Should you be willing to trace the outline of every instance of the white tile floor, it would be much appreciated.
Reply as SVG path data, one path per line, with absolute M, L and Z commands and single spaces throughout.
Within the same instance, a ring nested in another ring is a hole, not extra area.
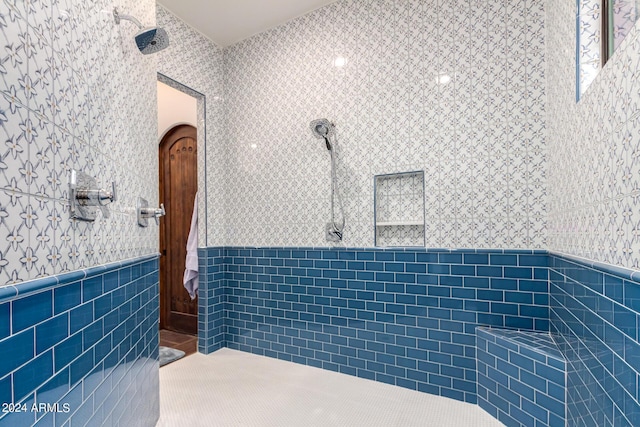
M 374 426 L 493 427 L 502 425 L 477 406 L 453 400 L 342 374 L 227 349 L 222 349 L 210 355 L 194 354 L 160 369 L 161 416 L 157 426 L 168 427 L 223 426 L 293 426 L 297 427 L 318 426 Z

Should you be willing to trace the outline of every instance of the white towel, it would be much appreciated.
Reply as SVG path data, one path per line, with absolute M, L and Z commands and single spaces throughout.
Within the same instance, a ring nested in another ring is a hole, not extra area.
M 196 298 L 198 287 L 198 257 L 197 253 L 198 235 L 198 196 L 196 192 L 195 198 L 190 230 L 186 247 L 187 255 L 186 253 L 185 269 L 183 281 L 184 287 L 188 292 L 192 300 Z

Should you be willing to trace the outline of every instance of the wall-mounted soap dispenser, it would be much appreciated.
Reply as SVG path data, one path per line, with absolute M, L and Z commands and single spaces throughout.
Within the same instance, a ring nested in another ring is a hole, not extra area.
M 112 182 L 111 191 L 99 189 L 95 178 L 82 172 L 72 169 L 69 184 L 69 193 L 70 217 L 77 220 L 93 222 L 97 216 L 97 210 L 100 209 L 104 217 L 107 218 L 111 215 L 106 205 L 117 200 L 115 182 Z

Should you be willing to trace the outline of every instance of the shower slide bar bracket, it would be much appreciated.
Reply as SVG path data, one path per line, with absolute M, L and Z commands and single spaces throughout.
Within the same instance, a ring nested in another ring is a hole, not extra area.
M 338 243 L 342 241 L 343 236 L 343 232 L 337 228 L 334 222 L 327 222 L 325 228 L 325 237 L 328 242 L 334 243 Z
M 137 219 L 139 227 L 148 227 L 148 218 L 154 218 L 158 226 L 159 224 L 159 218 L 166 215 L 166 212 L 163 204 L 160 204 L 160 208 L 149 208 L 149 204 L 147 200 L 139 196 L 137 203 Z
M 112 182 L 110 191 L 98 188 L 97 182 L 95 178 L 85 173 L 76 170 L 72 170 L 69 182 L 69 194 L 70 218 L 82 221 L 92 222 L 96 220 L 98 208 L 101 211 L 104 218 L 109 218 L 110 214 L 107 205 L 117 200 L 117 196 L 115 182 Z

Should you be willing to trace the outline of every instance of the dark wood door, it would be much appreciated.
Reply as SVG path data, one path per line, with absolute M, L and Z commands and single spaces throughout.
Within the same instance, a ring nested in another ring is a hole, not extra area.
M 160 328 L 192 334 L 197 334 L 197 298 L 192 300 L 183 285 L 183 277 L 185 269 L 186 245 L 189 234 L 197 185 L 197 146 L 196 129 L 188 124 L 175 127 L 165 135 L 159 146 L 160 190 L 160 201 L 165 204 L 166 216 L 161 219 L 160 228 L 160 247 L 162 255 L 160 259 Z

